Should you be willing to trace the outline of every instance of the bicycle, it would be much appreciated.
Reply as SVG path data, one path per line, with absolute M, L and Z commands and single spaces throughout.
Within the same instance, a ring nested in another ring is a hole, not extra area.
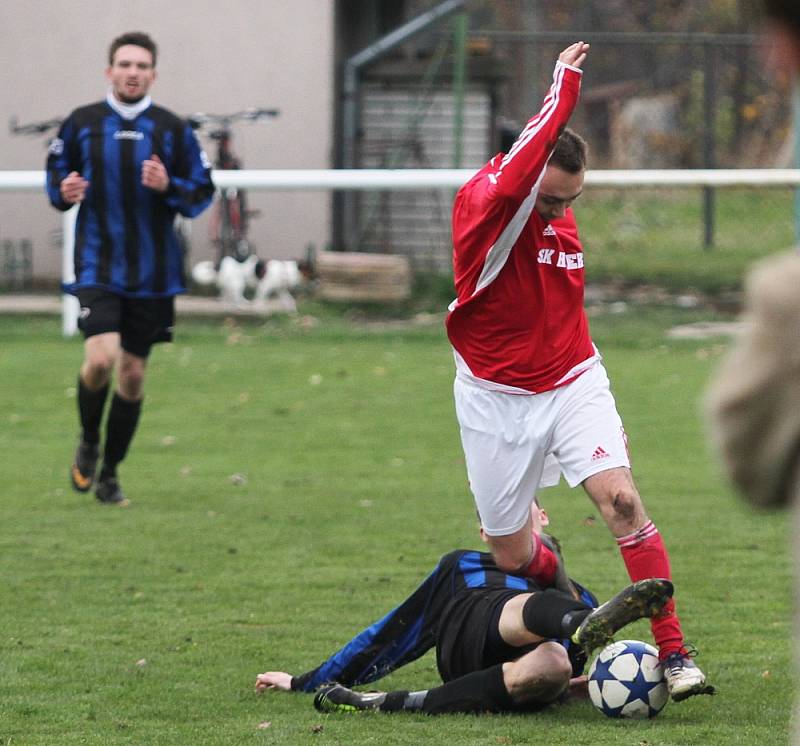
M 56 118 L 20 125 L 16 116 L 9 117 L 9 130 L 11 134 L 16 135 L 36 136 L 46 134 L 53 130 L 58 130 L 63 120 L 60 118 Z
M 241 262 L 247 259 L 252 253 L 248 237 L 249 221 L 260 211 L 248 208 L 246 190 L 229 187 L 219 190 L 211 216 L 210 227 L 211 240 L 217 251 L 216 267 L 220 265 L 224 257 L 230 256 Z M 201 130 L 205 127 L 211 127 L 208 136 L 217 143 L 214 168 L 220 170 L 237 170 L 242 168 L 242 162 L 232 149 L 232 124 L 241 121 L 255 121 L 278 116 L 280 112 L 276 109 L 248 109 L 230 114 L 217 114 L 195 113 L 188 118 L 189 123 L 195 131 Z

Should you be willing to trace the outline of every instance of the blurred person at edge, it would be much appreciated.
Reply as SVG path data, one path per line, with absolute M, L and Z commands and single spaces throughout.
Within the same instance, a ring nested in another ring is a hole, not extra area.
M 747 501 L 755 506 L 769 508 L 792 506 L 794 515 L 793 536 L 800 536 L 800 291 L 800 253 L 795 250 L 761 261 L 748 275 L 745 285 L 745 325 L 742 333 L 713 377 L 706 401 L 706 410 L 713 440 L 729 477 Z M 763 6 L 766 14 L 767 64 L 776 76 L 790 75 L 795 86 L 800 86 L 800 2 L 796 0 L 764 0 Z M 800 639 L 800 548 L 795 541 L 795 638 Z M 793 743 L 800 744 L 800 714 L 796 707 Z

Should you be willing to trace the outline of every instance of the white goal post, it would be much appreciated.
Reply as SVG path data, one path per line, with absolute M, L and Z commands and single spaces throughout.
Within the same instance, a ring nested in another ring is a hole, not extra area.
M 296 190 L 322 191 L 335 190 L 408 190 L 438 188 L 458 188 L 475 173 L 475 169 L 399 169 L 395 170 L 352 169 L 348 170 L 218 170 L 213 172 L 214 184 L 220 188 L 234 187 L 255 190 L 291 191 Z M 696 170 L 591 170 L 586 172 L 586 186 L 615 187 L 650 186 L 663 187 L 739 187 L 743 186 L 800 187 L 800 169 L 718 169 Z M 45 191 L 45 171 L 0 171 L 0 192 Z M 64 213 L 63 234 L 62 277 L 66 283 L 73 279 L 74 222 L 77 210 L 73 209 Z M 70 295 L 63 295 L 63 335 L 71 337 L 77 330 L 77 299 Z

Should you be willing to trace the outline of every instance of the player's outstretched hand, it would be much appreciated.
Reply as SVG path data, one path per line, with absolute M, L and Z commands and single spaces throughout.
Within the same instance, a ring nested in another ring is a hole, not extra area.
M 585 60 L 590 46 L 589 44 L 582 41 L 578 41 L 563 50 L 559 56 L 559 61 L 565 64 L 575 67 L 580 68 Z
M 260 693 L 270 689 L 274 689 L 286 691 L 291 691 L 291 685 L 292 675 L 285 672 L 266 672 L 258 675 L 256 680 L 255 687 L 256 691 Z

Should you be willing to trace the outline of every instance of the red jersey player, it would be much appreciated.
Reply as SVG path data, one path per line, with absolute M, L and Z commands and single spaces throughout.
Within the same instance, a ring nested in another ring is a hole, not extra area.
M 555 67 L 553 83 L 539 113 L 531 119 L 507 154 L 498 154 L 458 191 L 453 210 L 454 271 L 457 294 L 445 323 L 456 359 L 455 402 L 469 478 L 487 542 L 498 565 L 505 571 L 544 580 L 554 566 L 550 549 L 531 532 L 531 504 L 538 487 L 555 484 L 562 472 L 571 487 L 581 483 L 615 537 L 631 580 L 670 576 L 669 557 L 657 529 L 648 517 L 631 475 L 625 435 L 600 356 L 592 342 L 583 306 L 584 286 L 583 251 L 570 205 L 582 191 L 586 158 L 585 141 L 565 127 L 578 100 L 582 69 L 590 45 L 578 41 L 562 52 Z M 673 700 L 713 691 L 687 650 L 672 600 L 652 623 Z

